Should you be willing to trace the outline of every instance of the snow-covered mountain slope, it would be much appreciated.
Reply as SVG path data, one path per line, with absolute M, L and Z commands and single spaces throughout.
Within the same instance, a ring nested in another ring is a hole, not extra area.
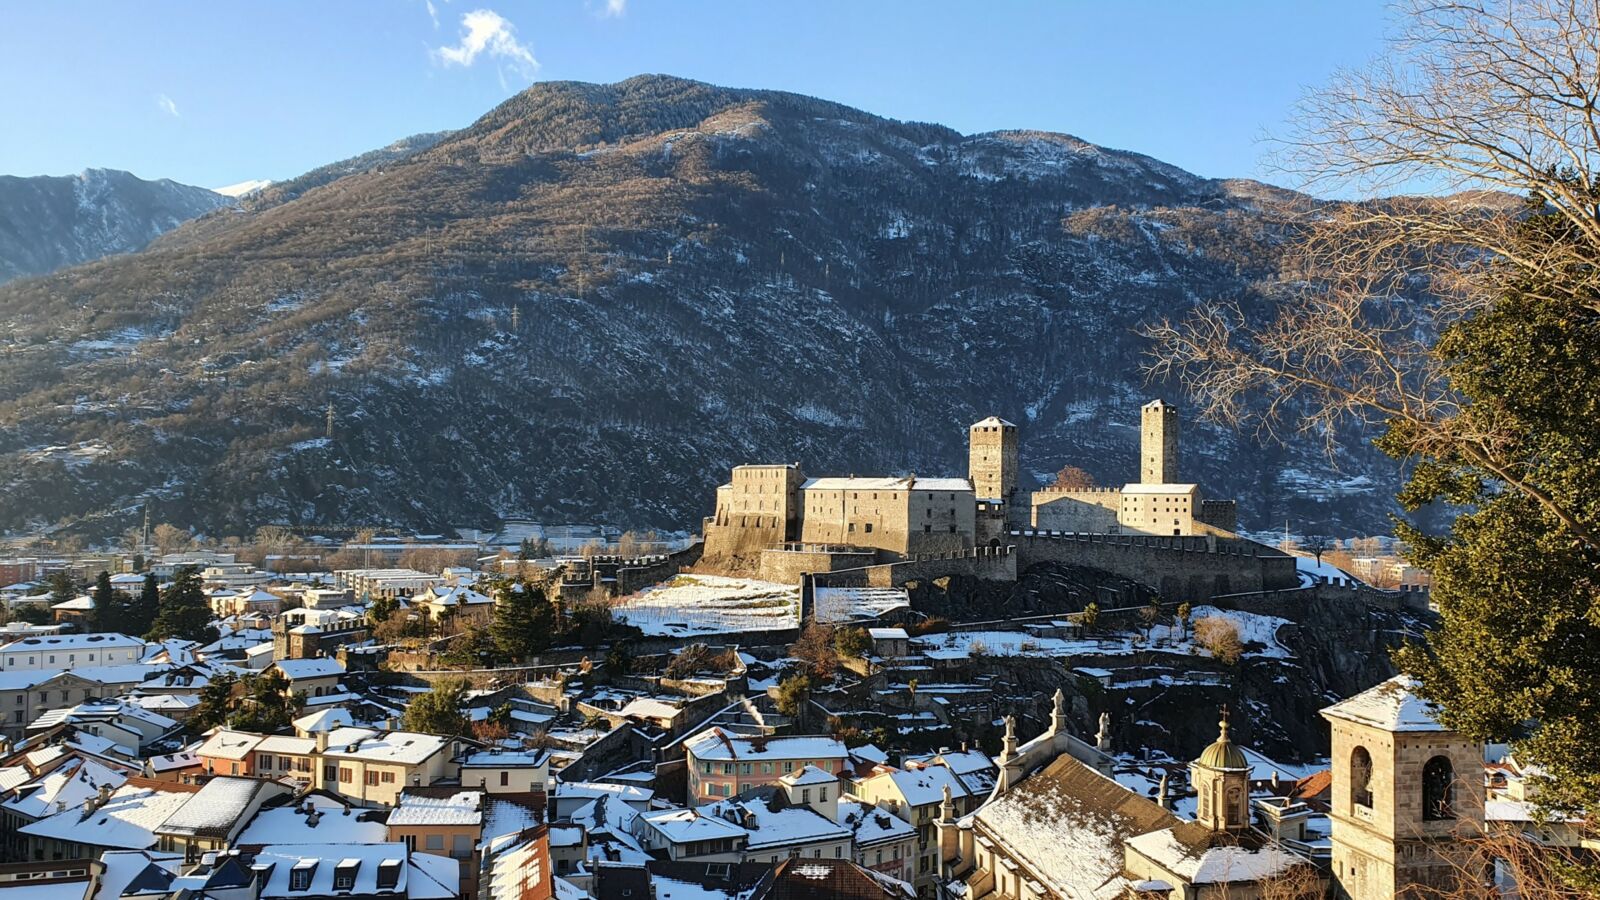
M 233 198 L 240 198 L 260 191 L 274 183 L 270 180 L 264 179 L 251 179 L 248 180 L 212 189 L 216 193 Z
M 182 226 L 142 253 L 0 288 L 0 487 L 0 529 L 84 515 L 112 530 L 147 496 L 159 517 L 229 535 L 269 522 L 442 526 L 484 524 L 503 514 L 692 528 L 734 463 L 800 460 L 810 472 L 964 473 L 967 424 L 995 412 L 1022 424 L 1022 462 L 1031 481 L 1072 462 L 1110 484 L 1135 477 L 1138 404 L 1171 387 L 1144 383 L 1138 325 L 1219 296 L 1267 311 L 1290 193 L 1248 182 L 1208 180 L 1147 157 L 1041 131 L 964 135 L 936 125 L 895 122 L 814 98 L 650 76 L 611 85 L 539 83 L 465 129 L 260 191 L 239 208 Z M 1359 441 L 1331 463 L 1318 446 L 1258 447 L 1251 437 L 1185 421 L 1183 472 L 1216 497 L 1238 497 L 1244 527 L 1353 532 L 1385 528 L 1393 466 Z
M 161 233 L 229 202 L 228 198 L 211 191 L 166 180 L 147 181 L 120 170 L 90 169 L 76 176 L 0 177 L 0 281 L 41 274 L 103 257 L 140 250 Z

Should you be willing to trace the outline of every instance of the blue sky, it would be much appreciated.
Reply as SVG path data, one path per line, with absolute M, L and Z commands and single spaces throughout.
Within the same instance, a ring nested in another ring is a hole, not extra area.
M 68 174 L 96 165 L 213 187 L 255 178 L 282 179 L 410 134 L 462 126 L 535 80 L 613 81 L 651 71 L 728 85 L 787 89 L 835 100 L 890 117 L 938 122 L 968 132 L 1020 127 L 1067 132 L 1097 143 L 1143 152 L 1208 176 L 1277 177 L 1262 165 L 1263 136 L 1281 133 L 1299 95 L 1341 66 L 1360 64 L 1378 53 L 1388 14 L 1380 0 L 1256 0 L 1069 2 L 829 0 L 430 0 L 222 2 L 33 2 L 0 6 L 0 175 Z

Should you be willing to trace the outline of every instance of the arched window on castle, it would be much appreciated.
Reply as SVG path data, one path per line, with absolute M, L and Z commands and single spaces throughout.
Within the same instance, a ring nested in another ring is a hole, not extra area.
M 1350 767 L 1351 803 L 1371 809 L 1373 803 L 1373 796 L 1370 784 L 1372 773 L 1372 758 L 1364 746 L 1358 746 L 1352 751 Z
M 1428 760 L 1423 769 L 1422 785 L 1423 795 L 1423 820 L 1447 820 L 1455 818 L 1453 808 L 1454 775 L 1451 761 L 1447 756 L 1439 755 Z

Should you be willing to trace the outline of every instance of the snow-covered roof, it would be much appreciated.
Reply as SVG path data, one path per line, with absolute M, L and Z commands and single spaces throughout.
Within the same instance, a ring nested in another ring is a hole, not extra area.
M 799 770 L 782 776 L 779 780 L 786 785 L 799 786 L 830 784 L 837 782 L 838 776 L 821 770 L 814 766 L 808 765 Z
M 1169 495 L 1193 493 L 1198 489 L 1198 485 L 1193 483 L 1128 483 L 1122 487 L 1122 494 L 1149 495 Z
M 795 736 L 760 738 L 752 738 L 730 735 L 715 726 L 690 738 L 685 743 L 686 749 L 698 759 L 712 761 L 757 760 L 810 760 L 843 759 L 850 755 L 843 742 L 828 736 Z
M 389 762 L 410 765 L 420 764 L 448 746 L 451 740 L 447 737 L 421 733 L 400 731 L 377 733 L 365 729 L 347 728 L 331 732 L 328 737 L 329 744 L 324 757 L 357 759 L 373 762 Z
M 102 854 L 100 858 L 103 868 L 97 880 L 97 891 L 87 900 L 120 900 L 126 889 L 152 866 L 170 876 L 175 876 L 183 866 L 183 855 L 178 853 L 167 853 L 145 850 L 110 850 Z
M 1417 683 L 1410 676 L 1399 675 L 1361 693 L 1323 709 L 1322 714 L 1327 718 L 1344 720 L 1390 732 L 1448 731 L 1435 717 L 1435 707 L 1414 694 Z
M 854 830 L 854 841 L 858 846 L 869 845 L 877 842 L 898 840 L 914 836 L 916 832 L 915 827 L 905 820 L 885 810 L 862 801 L 846 800 L 840 803 L 839 809 L 840 823 Z
M 893 627 L 868 628 L 869 637 L 874 640 L 909 640 L 909 635 L 904 628 Z
M 1269 843 L 1256 847 L 1237 845 L 1210 846 L 1208 842 L 1185 839 L 1181 833 L 1204 828 L 1194 823 L 1185 824 L 1131 837 L 1126 841 L 1129 847 L 1192 884 L 1221 884 L 1259 881 L 1279 875 L 1298 864 L 1308 864 L 1309 860 Z
M 547 764 L 550 754 L 546 749 L 532 748 L 524 749 L 490 748 L 471 752 L 460 759 L 460 765 L 465 768 L 509 768 L 536 767 Z
M 596 782 L 559 782 L 555 788 L 554 795 L 556 799 L 595 799 L 602 796 L 614 796 L 628 802 L 645 803 L 655 796 L 653 790 L 632 785 L 615 784 Z
M 876 476 L 866 477 L 821 477 L 808 479 L 800 485 L 802 490 L 880 490 L 897 491 L 912 490 L 953 492 L 974 490 L 971 484 L 966 478 L 951 477 Z
M 954 797 L 965 797 L 967 789 L 954 772 L 943 766 L 930 767 L 882 773 L 871 778 L 876 779 L 886 779 L 892 783 L 910 806 L 923 806 L 942 803 L 944 789 L 948 787 Z
M 388 826 L 468 826 L 481 825 L 483 818 L 482 808 L 484 795 L 481 791 L 463 790 L 443 797 L 423 796 L 404 792 L 400 798 L 400 804 L 389 813 Z
M 747 835 L 746 847 L 751 851 L 769 848 L 850 838 L 850 831 L 806 806 L 800 805 L 774 809 L 763 799 L 741 800 L 735 799 L 716 802 L 699 808 L 711 817 L 726 819 L 730 817 L 750 825 L 739 829 Z
M 210 735 L 195 751 L 198 756 L 231 760 L 243 760 L 261 741 L 263 736 L 247 732 L 240 732 L 223 729 L 219 729 Z
M 0 653 L 31 650 L 68 651 L 99 649 L 143 649 L 145 644 L 144 640 L 119 633 L 97 633 L 93 634 L 64 634 L 31 636 L 0 646 Z
M 291 681 L 312 678 L 344 675 L 346 670 L 338 659 L 330 657 L 317 658 L 276 660 L 273 665 Z
M 394 872 L 395 888 L 380 892 L 414 900 L 445 900 L 459 894 L 459 863 L 448 857 L 409 851 L 401 841 L 380 843 L 288 844 L 266 846 L 256 855 L 255 868 L 270 867 L 260 892 L 260 898 L 283 898 L 345 894 L 364 896 L 379 894 L 378 881 L 380 870 Z M 355 878 L 352 889 L 334 891 L 335 870 L 341 867 L 354 868 Z M 297 869 L 311 872 L 308 888 L 299 890 L 290 890 L 291 873 Z
M 381 810 L 361 810 L 334 804 L 326 806 L 313 806 L 311 813 L 299 806 L 284 806 L 261 810 L 234 840 L 235 846 L 260 846 L 272 844 L 307 843 L 382 843 L 387 837 L 386 812 Z
M 1000 417 L 991 415 L 975 423 L 970 427 L 974 429 L 982 427 L 1005 427 L 1016 428 L 1015 424 Z
M 209 780 L 166 820 L 157 830 L 163 835 L 225 837 L 236 827 L 242 827 L 245 814 L 265 789 L 271 788 L 273 793 L 286 793 L 285 789 L 262 779 L 218 776 Z
M 352 726 L 355 720 L 349 710 L 344 708 L 333 708 L 310 713 L 295 719 L 292 723 L 297 732 L 311 734 L 322 732 L 332 732 L 338 729 Z
M 618 714 L 625 717 L 655 719 L 674 719 L 682 711 L 679 707 L 670 703 L 653 698 L 639 697 L 634 699 L 621 709 Z
M 690 842 L 738 838 L 746 835 L 746 830 L 709 810 L 691 809 L 675 809 L 641 815 L 640 820 L 659 833 L 668 841 L 676 845 Z
M 126 784 L 115 790 L 107 802 L 86 817 L 81 803 L 22 827 L 18 831 L 31 836 L 112 849 L 139 850 L 153 848 L 157 842 L 156 830 L 194 795 L 190 790 L 159 790 L 143 784 Z

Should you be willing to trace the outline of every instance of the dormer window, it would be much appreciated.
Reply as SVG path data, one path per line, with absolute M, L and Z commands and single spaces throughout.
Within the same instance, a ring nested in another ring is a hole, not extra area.
M 334 876 L 334 890 L 350 890 L 354 887 L 358 870 L 360 866 L 360 859 L 344 859 L 337 864 Z
M 305 891 L 309 890 L 318 863 L 316 859 L 298 861 L 290 871 L 289 887 L 290 891 Z

